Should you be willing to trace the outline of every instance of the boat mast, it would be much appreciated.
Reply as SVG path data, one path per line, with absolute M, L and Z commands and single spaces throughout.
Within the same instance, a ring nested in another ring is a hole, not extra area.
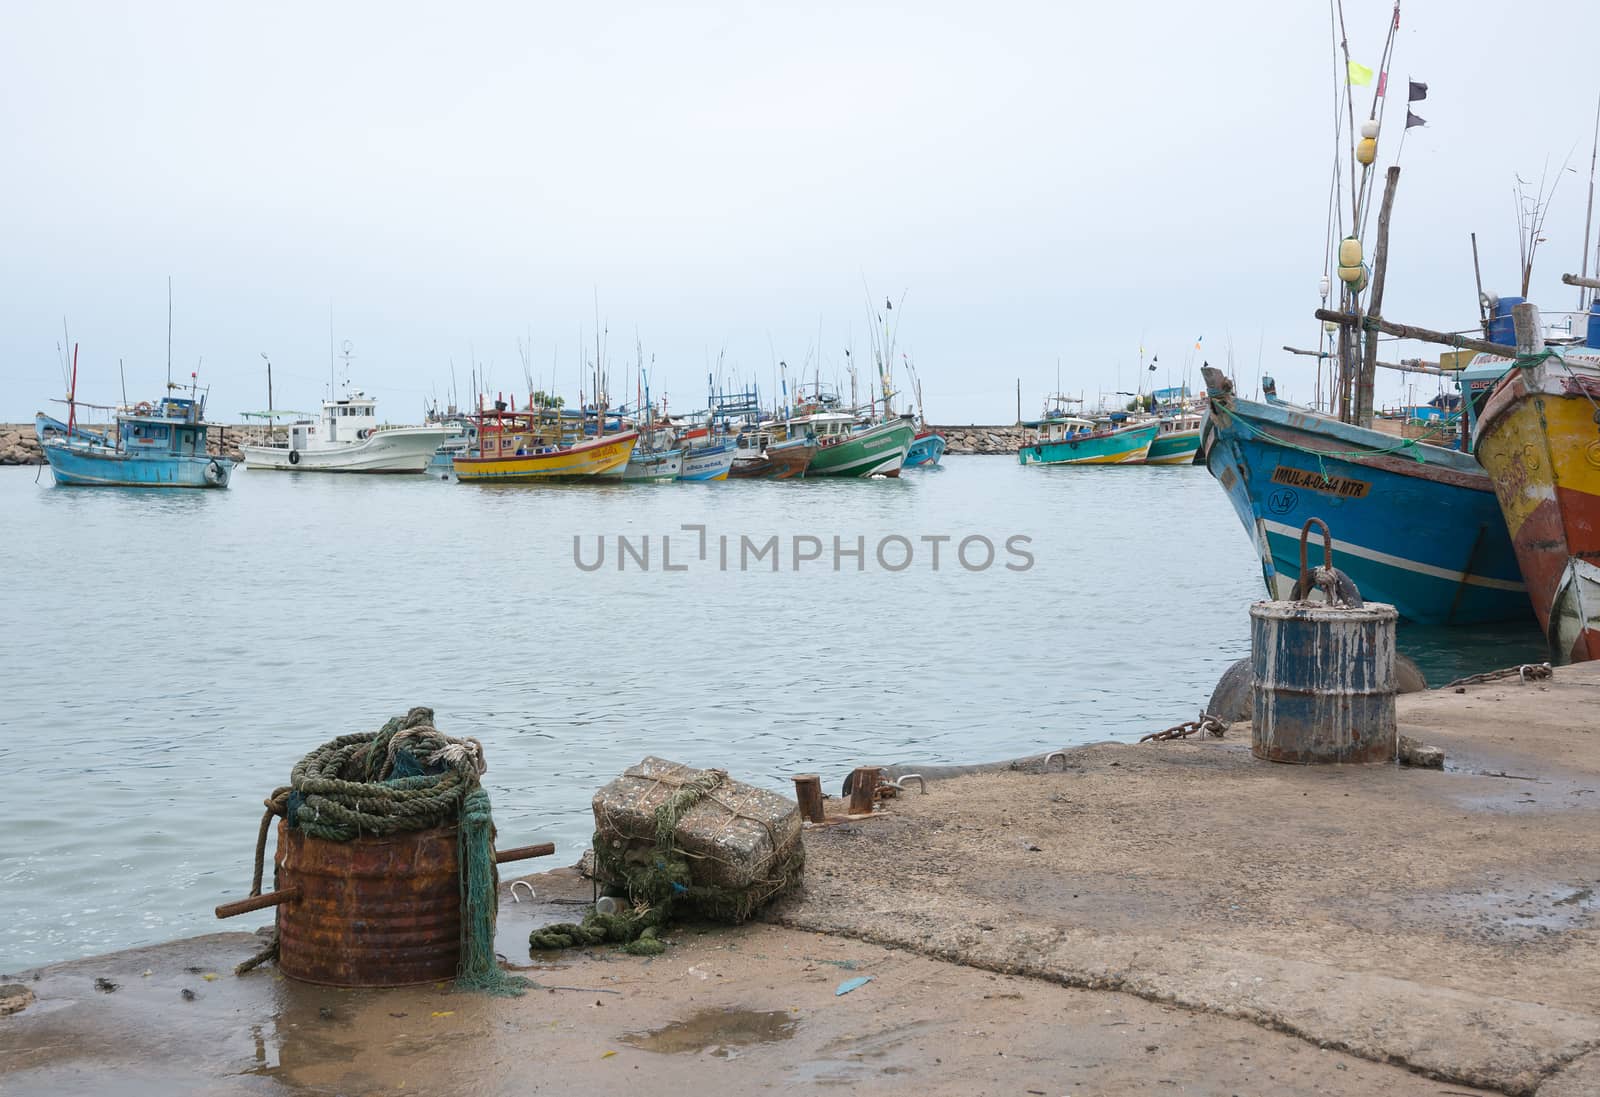
M 1597 97 L 1595 132 L 1591 155 L 1591 168 L 1586 215 L 1581 277 L 1587 277 L 1594 203 L 1596 162 L 1597 154 L 1600 154 L 1600 97 Z M 1584 287 L 1580 287 L 1579 311 L 1585 311 L 1587 307 L 1588 292 Z
M 68 401 L 69 407 L 68 433 L 70 437 L 75 428 L 75 398 L 77 371 L 78 348 L 77 344 L 73 344 L 71 378 Z
M 167 342 L 167 388 L 169 395 L 172 388 L 171 375 L 172 329 L 173 310 L 172 301 L 172 279 L 169 274 L 168 281 L 168 319 Z

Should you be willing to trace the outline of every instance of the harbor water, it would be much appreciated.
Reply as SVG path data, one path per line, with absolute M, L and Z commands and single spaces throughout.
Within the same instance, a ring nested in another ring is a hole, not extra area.
M 6 789 L 0 824 L 0 971 L 217 929 L 210 908 L 247 892 L 261 802 L 310 748 L 423 703 L 446 733 L 482 740 L 501 845 L 555 840 L 558 863 L 574 862 L 589 841 L 592 791 L 649 752 L 786 790 L 793 772 L 822 772 L 828 791 L 857 763 L 973 763 L 1103 739 L 1131 739 L 1196 716 L 1224 668 L 1249 652 L 1248 604 L 1262 596 L 1258 564 L 1223 494 L 1202 468 L 1021 468 L 1007 457 L 947 457 L 945 467 L 887 480 L 480 488 L 415 477 L 334 477 L 241 470 L 224 493 L 54 489 L 48 470 L 0 468 L 1 565 L 10 618 L 0 637 L 0 768 Z M 1544 656 L 1530 625 L 1471 635 L 1400 627 L 1399 649 L 1418 658 L 1431 682 Z

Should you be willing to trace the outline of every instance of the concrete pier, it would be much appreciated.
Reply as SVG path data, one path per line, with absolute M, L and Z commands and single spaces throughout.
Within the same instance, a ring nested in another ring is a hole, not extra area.
M 805 892 L 747 927 L 678 926 L 667 955 L 648 961 L 601 949 L 530 965 L 527 930 L 578 913 L 591 885 L 569 870 L 531 878 L 539 901 L 514 903 L 503 890 L 499 951 L 541 985 L 523 999 L 453 994 L 447 984 L 386 991 L 336 991 L 292 983 L 268 966 L 237 978 L 229 970 L 259 944 L 250 934 L 219 935 L 3 976 L 34 1000 L 0 1022 L 0 1093 L 339 1093 L 802 1092 L 827 1085 L 864 1093 L 1508 1094 L 1568 1097 L 1600 1091 L 1600 664 L 1558 669 L 1549 681 L 1508 680 L 1398 699 L 1399 733 L 1445 750 L 1446 768 L 1291 766 L 1252 759 L 1249 729 L 1235 724 L 1222 739 L 1081 747 L 1042 766 L 956 777 L 891 801 L 885 818 L 809 831 Z M 857 975 L 873 980 L 840 996 L 838 984 Z

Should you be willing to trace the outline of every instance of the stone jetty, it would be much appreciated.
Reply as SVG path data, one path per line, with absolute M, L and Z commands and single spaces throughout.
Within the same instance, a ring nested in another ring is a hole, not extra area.
M 980 455 L 987 454 L 1005 454 L 1014 456 L 1023 443 L 1025 431 L 1018 425 L 972 425 L 960 426 L 930 425 L 930 429 L 945 436 L 948 454 Z
M 39 465 L 45 462 L 32 422 L 24 424 L 0 424 L 0 466 Z M 239 447 L 243 444 L 258 444 L 266 440 L 269 428 L 262 426 L 227 425 L 212 428 L 208 436 L 208 449 L 213 454 L 226 456 L 235 461 L 243 460 Z M 106 424 L 84 424 L 85 429 L 104 432 L 110 429 Z M 278 432 L 281 439 L 283 432 L 280 428 Z

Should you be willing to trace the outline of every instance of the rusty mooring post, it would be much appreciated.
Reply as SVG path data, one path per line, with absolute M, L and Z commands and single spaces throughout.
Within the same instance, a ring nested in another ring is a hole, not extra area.
M 813 823 L 822 823 L 824 818 L 823 798 L 819 774 L 803 774 L 793 776 L 799 809 L 803 819 Z
M 877 789 L 881 779 L 882 767 L 858 767 L 853 773 L 851 781 L 851 793 L 849 811 L 852 815 L 870 814 L 874 809 Z

